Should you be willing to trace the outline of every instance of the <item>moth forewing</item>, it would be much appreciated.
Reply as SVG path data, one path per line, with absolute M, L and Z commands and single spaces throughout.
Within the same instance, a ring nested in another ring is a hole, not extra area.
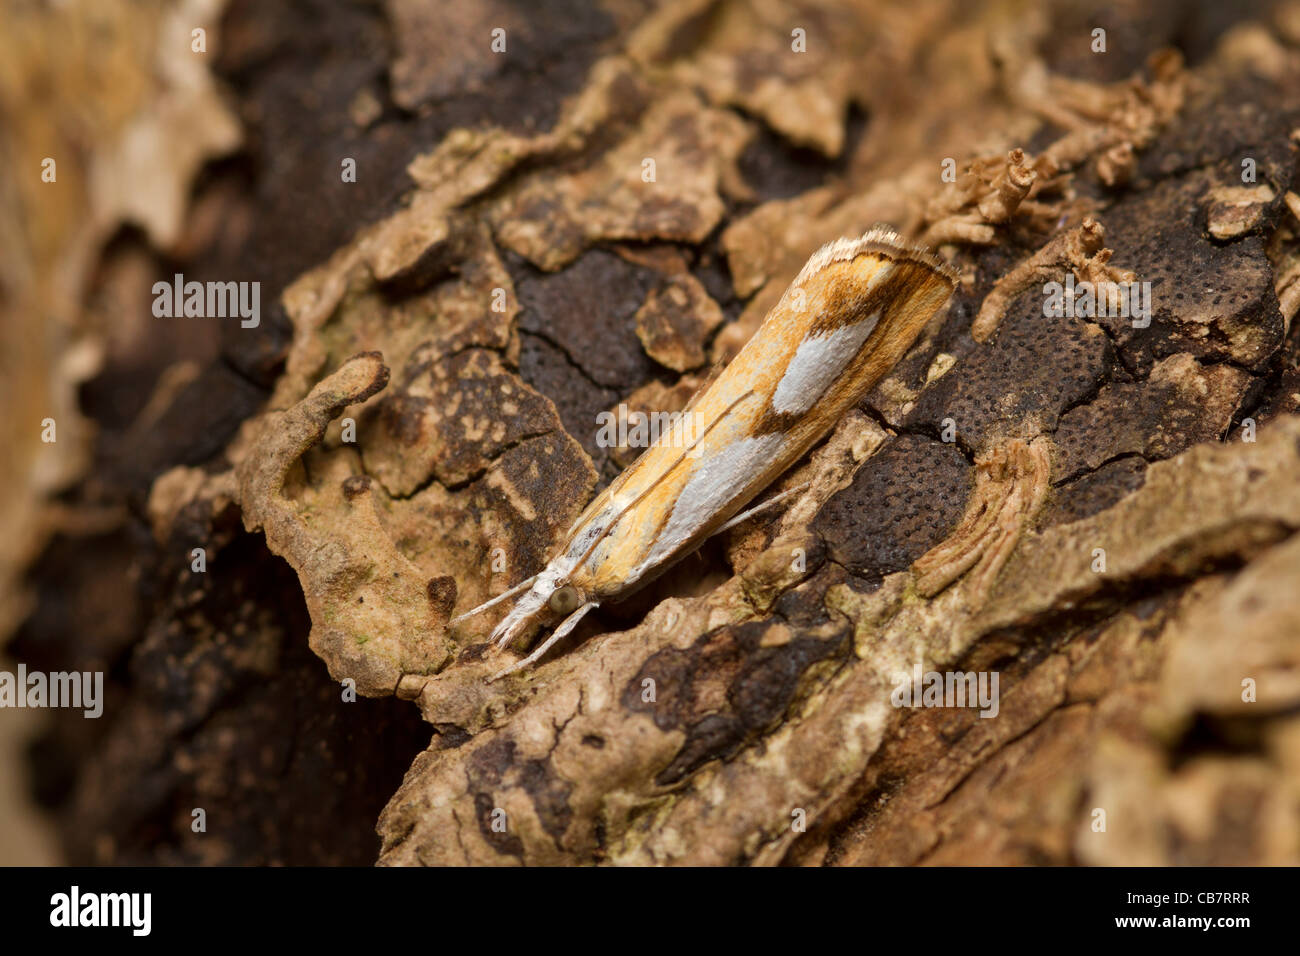
M 566 617 L 559 631 L 570 631 L 582 614 L 603 602 L 625 597 L 689 552 L 742 509 L 771 482 L 800 458 L 904 356 L 931 317 L 944 305 L 955 285 L 955 272 L 934 254 L 908 244 L 889 229 L 875 228 L 856 240 L 836 240 L 814 254 L 741 352 L 692 400 L 684 426 L 662 435 L 585 510 L 549 563 L 493 632 L 493 638 L 503 645 L 541 625 L 551 625 Z M 518 667 L 532 660 L 554 641 L 554 637 Z

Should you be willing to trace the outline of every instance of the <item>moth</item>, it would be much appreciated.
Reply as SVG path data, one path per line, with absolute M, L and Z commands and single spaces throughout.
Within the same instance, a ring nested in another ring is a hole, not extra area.
M 757 495 L 803 455 L 903 357 L 932 316 L 947 302 L 956 284 L 956 272 L 938 256 L 908 242 L 886 226 L 875 226 L 859 238 L 835 240 L 814 253 L 750 340 L 720 374 L 694 397 L 678 427 L 662 435 L 585 509 L 541 572 L 448 623 L 452 625 L 512 597 L 520 595 L 489 638 L 500 648 L 549 626 L 554 632 L 529 655 L 492 677 L 491 681 L 532 664 L 600 604 L 625 598 L 697 548 L 706 538 L 777 502 L 784 494 L 740 514 Z

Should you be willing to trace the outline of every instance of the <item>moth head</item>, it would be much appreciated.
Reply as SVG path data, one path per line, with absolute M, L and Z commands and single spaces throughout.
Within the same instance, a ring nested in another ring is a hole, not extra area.
M 490 639 L 503 647 L 533 634 L 541 627 L 557 624 L 587 601 L 582 591 L 553 569 L 549 568 L 539 574 L 532 587 L 520 596 L 509 612 L 493 630 Z

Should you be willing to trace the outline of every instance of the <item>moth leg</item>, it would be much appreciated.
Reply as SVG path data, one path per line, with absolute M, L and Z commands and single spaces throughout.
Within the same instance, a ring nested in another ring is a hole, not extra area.
M 470 617 L 499 603 L 531 587 L 537 579 L 537 575 L 533 575 L 505 592 L 470 610 L 448 621 L 447 626 L 451 627 Z
M 807 489 L 813 483 L 809 481 L 781 492 L 766 501 L 735 516 L 716 529 L 713 534 L 719 534 L 743 522 L 753 515 L 768 509 L 788 498 Z
M 591 610 L 599 606 L 599 602 L 592 601 L 585 604 L 562 621 L 550 636 L 542 644 L 526 657 L 487 679 L 490 684 L 500 678 L 529 666 L 534 663 L 559 640 L 572 631 L 583 617 Z

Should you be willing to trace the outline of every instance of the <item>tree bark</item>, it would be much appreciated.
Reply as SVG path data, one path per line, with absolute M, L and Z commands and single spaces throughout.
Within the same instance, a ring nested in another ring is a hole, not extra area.
M 1300 572 L 1300 342 L 1291 322 L 1300 300 L 1300 203 L 1291 191 L 1300 82 L 1300 32 L 1280 13 L 1231 23 L 1217 4 L 1120 4 L 1098 19 L 1073 2 L 1024 9 L 950 2 L 765 4 L 704 0 L 529 11 L 495 2 L 449 7 L 394 0 L 383 4 L 228 5 L 213 66 L 245 134 L 241 152 L 205 167 L 185 215 L 185 240 L 103 230 L 92 287 L 146 288 L 156 277 L 260 279 L 267 315 L 255 330 L 228 321 L 203 355 L 144 338 L 114 353 L 83 393 L 82 413 L 100 427 L 89 467 L 62 504 L 80 516 L 117 509 L 121 520 L 55 534 L 27 577 L 37 600 L 9 651 L 47 669 L 108 669 L 111 706 L 95 728 L 62 716 L 33 757 L 70 861 L 475 864 L 1300 863 L 1300 611 L 1289 586 Z M 809 488 L 709 544 L 629 603 L 599 611 L 533 670 L 488 684 L 507 659 L 485 645 L 496 611 L 449 629 L 447 620 L 536 572 L 587 501 L 635 456 L 598 440 L 601 411 L 679 411 L 714 366 L 733 358 L 815 248 L 879 220 L 937 247 L 962 273 L 956 294 L 894 371 L 773 489 Z M 976 706 L 912 706 L 902 691 L 930 673 L 996 679 L 997 696 Z M 1051 283 L 1124 283 L 1130 315 L 1046 314 Z M 192 370 L 171 391 L 140 388 L 184 357 Z

